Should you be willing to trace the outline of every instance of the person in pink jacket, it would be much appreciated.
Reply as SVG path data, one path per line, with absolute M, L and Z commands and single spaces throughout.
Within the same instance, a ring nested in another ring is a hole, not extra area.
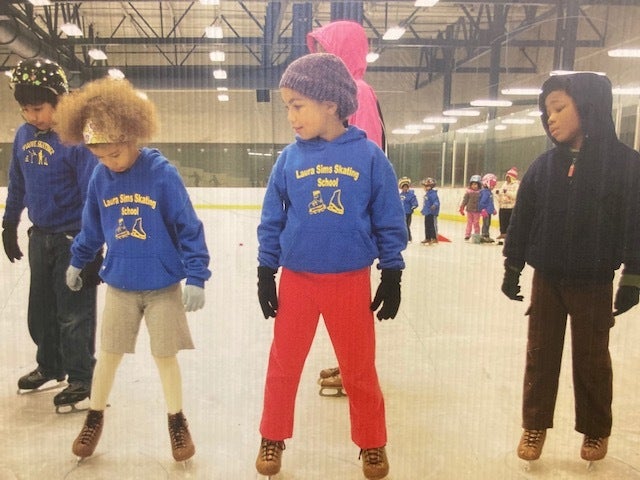
M 325 52 L 336 55 L 343 61 L 356 83 L 358 108 L 348 119 L 348 124 L 356 126 L 365 131 L 367 138 L 373 141 L 386 153 L 386 142 L 384 132 L 384 125 L 376 94 L 373 89 L 364 79 L 367 66 L 366 56 L 370 50 L 366 33 L 361 24 L 346 20 L 339 20 L 315 29 L 307 34 L 307 46 L 311 53 Z M 320 392 L 321 396 L 327 396 L 326 391 L 336 391 L 328 396 L 343 396 L 344 392 L 339 367 L 322 369 L 318 382 L 321 387 Z
M 310 53 L 324 52 L 336 55 L 344 62 L 355 81 L 357 86 L 357 95 L 358 107 L 356 112 L 348 118 L 348 124 L 356 126 L 365 131 L 368 138 L 378 145 L 386 153 L 386 145 L 384 137 L 384 127 L 376 95 L 373 89 L 364 79 L 367 66 L 366 57 L 369 51 L 368 39 L 364 28 L 357 22 L 342 20 L 333 22 L 318 28 L 307 34 L 307 45 Z

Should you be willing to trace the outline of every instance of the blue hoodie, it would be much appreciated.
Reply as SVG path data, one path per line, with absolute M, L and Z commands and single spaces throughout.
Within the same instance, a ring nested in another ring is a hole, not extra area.
M 99 275 L 108 285 L 125 290 L 157 290 L 174 284 L 186 277 L 186 283 L 202 287 L 211 274 L 208 268 L 209 256 L 205 240 L 203 225 L 196 215 L 187 192 L 176 168 L 156 149 L 143 148 L 133 166 L 125 172 L 113 172 L 101 163 L 96 167 L 90 181 L 87 199 L 82 218 L 82 230 L 75 238 L 71 248 L 73 266 L 81 268 L 94 258 L 97 252 L 106 241 L 107 252 Z
M 88 181 L 98 161 L 85 146 L 66 146 L 61 143 L 57 134 L 53 131 L 41 132 L 34 125 L 24 124 L 16 132 L 9 171 L 9 180 L 8 193 L 3 221 L 15 225 L 19 223 L 22 211 L 27 207 L 29 219 L 33 225 L 51 233 L 79 231 L 81 222 L 82 210 L 86 196 Z
M 260 265 L 275 269 L 282 266 L 294 271 L 316 273 L 338 273 L 356 270 L 370 266 L 377 257 L 379 269 L 404 269 L 404 262 L 401 253 L 407 246 L 407 232 L 404 212 L 397 187 L 397 180 L 391 164 L 381 150 L 365 136 L 365 132 L 351 125 L 344 134 L 331 142 L 320 139 L 304 140 L 298 138 L 283 150 L 272 169 L 264 199 L 258 234 L 259 245 L 258 260 Z

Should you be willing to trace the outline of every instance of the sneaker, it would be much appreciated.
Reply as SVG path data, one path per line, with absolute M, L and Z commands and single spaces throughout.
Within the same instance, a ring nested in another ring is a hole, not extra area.
M 174 459 L 179 462 L 185 461 L 192 457 L 195 453 L 195 448 L 188 427 L 187 421 L 181 410 L 177 414 L 168 414 L 168 426 L 172 452 Z
M 258 455 L 255 463 L 258 473 L 265 476 L 270 476 L 275 475 L 281 470 L 281 456 L 286 447 L 284 441 L 276 441 L 267 439 L 263 437 L 261 443 Z
M 541 456 L 542 448 L 546 438 L 546 430 L 533 430 L 525 429 L 522 434 L 518 447 L 517 452 L 519 458 L 529 461 L 536 460 Z
M 506 234 L 502 234 L 502 232 L 497 238 L 497 240 L 502 240 L 506 238 Z
M 585 434 L 580 454 L 582 459 L 589 461 L 593 461 L 602 460 L 606 456 L 608 448 L 608 437 L 591 437 Z
M 359 457 L 363 462 L 362 466 L 364 475 L 367 479 L 372 479 L 376 480 L 385 478 L 389 472 L 389 465 L 384 445 L 383 447 L 367 449 L 361 449 Z
M 465 236 L 464 239 L 466 241 L 468 241 L 470 238 L 470 236 Z
M 59 382 L 63 381 L 65 379 L 65 375 L 61 374 L 50 376 L 45 375 L 39 367 L 31 372 L 21 377 L 18 381 L 18 388 L 22 390 L 33 390 L 38 388 L 50 381 L 55 380 Z
M 102 432 L 104 421 L 103 411 L 93 410 L 89 410 L 82 429 L 80 433 L 73 443 L 72 448 L 72 452 L 77 456 L 83 458 L 91 456 L 94 452 L 100 438 Z
M 53 402 L 55 406 L 68 405 L 72 405 L 85 399 L 90 396 L 90 388 L 84 384 L 75 382 L 71 382 L 66 388 L 54 396 Z

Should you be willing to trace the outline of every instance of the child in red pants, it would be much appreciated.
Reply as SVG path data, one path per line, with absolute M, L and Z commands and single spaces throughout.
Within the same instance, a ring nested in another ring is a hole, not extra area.
M 288 119 L 296 134 L 296 141 L 283 150 L 272 170 L 264 200 L 258 234 L 259 246 L 258 295 L 265 318 L 275 317 L 274 334 L 266 380 L 264 406 L 260 428 L 262 439 L 256 463 L 258 473 L 274 476 L 280 469 L 284 440 L 292 436 L 295 400 L 301 373 L 321 314 L 333 345 L 349 400 L 352 440 L 360 447 L 364 474 L 368 478 L 384 478 L 389 469 L 385 448 L 387 439 L 384 403 L 375 368 L 375 336 L 372 312 L 382 305 L 377 314 L 378 319 L 395 318 L 400 302 L 400 280 L 404 263 L 401 253 L 407 243 L 407 229 L 394 171 L 384 153 L 359 128 L 342 123 L 357 109 L 356 85 L 342 61 L 332 54 L 319 53 L 301 57 L 288 67 L 280 82 L 281 95 L 287 110 Z M 382 281 L 371 303 L 370 267 L 377 257 L 382 274 Z M 276 292 L 275 274 L 282 267 L 278 296 Z

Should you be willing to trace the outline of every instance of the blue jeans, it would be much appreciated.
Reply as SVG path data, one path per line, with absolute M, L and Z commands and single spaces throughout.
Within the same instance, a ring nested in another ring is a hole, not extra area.
M 67 373 L 69 382 L 77 382 L 90 387 L 95 363 L 96 304 L 96 286 L 85 286 L 78 292 L 71 291 L 66 284 L 66 273 L 71 257 L 70 248 L 74 235 L 78 232 L 58 233 L 47 233 L 33 226 L 29 231 L 29 262 L 31 275 L 28 310 L 28 326 L 31 337 L 37 347 L 36 360 L 41 371 L 48 376 L 62 376 Z

